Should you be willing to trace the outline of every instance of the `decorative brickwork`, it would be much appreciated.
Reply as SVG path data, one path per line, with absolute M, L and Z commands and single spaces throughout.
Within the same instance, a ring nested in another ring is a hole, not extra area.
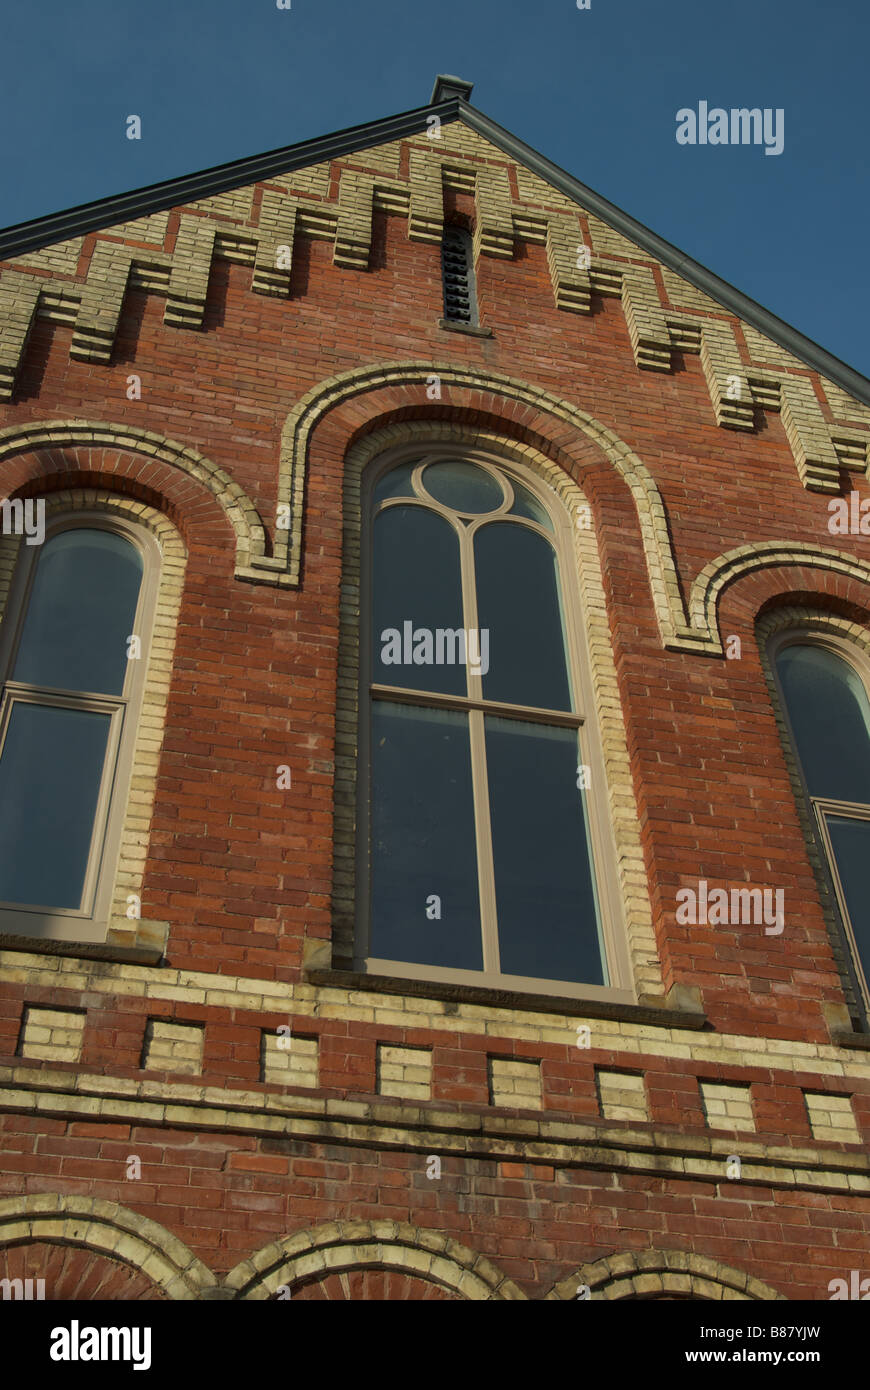
M 785 1296 L 761 1281 L 717 1261 L 680 1250 L 650 1251 L 614 1255 L 583 1267 L 548 1294 L 547 1299 L 576 1300 L 580 1289 L 588 1290 L 591 1298 L 618 1299 L 649 1297 L 683 1297 L 712 1300 L 727 1299 L 781 1300 Z
M 264 1031 L 262 1035 L 262 1080 L 269 1085 L 318 1087 L 318 1042 L 316 1038 L 309 1038 Z
M 849 1096 L 834 1095 L 808 1092 L 805 1097 L 813 1137 L 820 1141 L 854 1143 L 861 1143 L 861 1136 L 857 1128 Z
M 596 1077 L 602 1117 L 611 1120 L 630 1120 L 646 1124 L 650 1120 L 644 1078 L 642 1074 L 637 1074 L 596 1069 Z
M 142 1063 L 142 1069 L 198 1075 L 202 1067 L 203 1031 L 201 1027 L 187 1024 L 179 1025 L 152 1019 L 147 1023 Z
M 29 1006 L 24 1011 L 18 1050 L 20 1057 L 59 1062 L 77 1062 L 80 1058 L 85 1017 L 83 1012 L 74 1012 Z
M 846 429 L 826 417 L 802 363 L 746 324 L 736 329 L 718 305 L 596 217 L 580 208 L 457 120 L 442 127 L 438 141 L 422 137 L 353 154 L 337 162 L 337 198 L 328 200 L 328 165 L 295 171 L 261 189 L 256 225 L 253 221 L 253 185 L 190 204 L 194 212 L 182 211 L 172 253 L 141 246 L 168 234 L 164 213 L 107 229 L 98 238 L 84 281 L 53 279 L 54 275 L 76 276 L 80 238 L 19 257 L 0 277 L 0 398 L 11 399 L 18 365 L 36 314 L 75 325 L 70 354 L 82 361 L 109 362 L 128 284 L 141 281 L 167 298 L 165 324 L 200 330 L 213 257 L 224 256 L 255 267 L 253 290 L 265 295 L 287 295 L 296 233 L 331 240 L 335 266 L 365 271 L 370 259 L 373 212 L 379 208 L 407 218 L 409 239 L 437 243 L 443 229 L 445 189 L 473 194 L 475 205 L 474 256 L 512 260 L 517 236 L 546 246 L 555 305 L 574 313 L 590 313 L 592 293 L 621 298 L 637 367 L 670 374 L 677 353 L 699 353 L 717 424 L 752 432 L 759 409 L 779 409 L 802 485 L 816 491 L 836 493 L 840 466 L 866 468 L 870 459 L 870 410 L 854 402 L 845 408 L 856 424 Z M 578 253 L 585 244 L 594 252 L 589 265 L 578 264 Z M 408 151 L 408 179 L 399 177 L 403 148 Z M 829 406 L 842 410 L 843 401 L 828 394 Z M 511 175 L 518 182 L 519 198 L 511 194 Z M 668 299 L 663 299 L 656 278 L 661 276 Z
M 718 1129 L 729 1129 L 754 1132 L 755 1127 L 750 1088 L 723 1084 L 702 1080 L 700 1084 L 702 1099 L 709 1126 Z
M 74 1297 L 197 1299 L 572 1299 L 827 1299 L 832 1279 L 862 1267 L 870 1186 L 870 1045 L 774 697 L 766 639 L 796 624 L 870 651 L 867 536 L 829 533 L 828 497 L 851 489 L 865 502 L 870 410 L 847 394 L 848 369 L 801 362 L 726 307 L 607 224 L 461 121 L 330 158 L 222 190 L 214 181 L 176 207 L 106 212 L 104 229 L 58 219 L 62 240 L 0 268 L 0 496 L 107 513 L 148 528 L 162 555 L 162 585 L 106 941 L 3 940 L 0 955 L 0 1241 L 11 1277 L 49 1275 Z M 614 873 L 607 895 L 624 919 L 625 972 L 585 998 L 364 973 L 354 954 L 358 770 L 361 477 L 381 453 L 420 445 L 481 454 L 549 491 L 580 600 L 566 609 L 592 692 L 582 714 L 599 729 Z M 787 928 L 677 917 L 678 894 L 701 886 L 784 890 Z M 481 332 L 444 329 L 440 238 L 457 218 L 473 235 Z M 20 537 L 0 536 L 0 603 L 5 604 Z M 126 918 L 128 896 L 140 896 L 146 920 Z
M 335 1221 L 297 1234 L 263 1249 L 229 1273 L 224 1284 L 242 1298 L 265 1299 L 275 1296 L 283 1285 L 291 1290 L 298 1283 L 351 1269 L 360 1269 L 370 1265 L 403 1271 L 436 1283 L 470 1301 L 523 1299 L 524 1294 L 487 1259 L 435 1231 L 390 1221 Z
M 431 1098 L 431 1081 L 432 1061 L 431 1054 L 424 1049 L 391 1047 L 387 1045 L 379 1045 L 377 1057 L 377 1088 L 379 1094 L 415 1100 L 427 1100 Z
M 495 1057 L 490 1059 L 489 1068 L 491 1102 L 495 1106 L 526 1109 L 540 1109 L 543 1105 L 540 1063 L 529 1061 Z

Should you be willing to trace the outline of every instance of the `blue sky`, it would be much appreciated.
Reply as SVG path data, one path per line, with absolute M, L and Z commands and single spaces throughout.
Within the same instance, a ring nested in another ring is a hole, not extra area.
M 576 0 L 291 0 L 290 10 L 278 10 L 276 0 L 146 0 L 5 0 L 3 25 L 4 75 L 0 96 L 4 167 L 0 187 L 0 226 L 10 224 L 426 104 L 438 71 L 474 81 L 473 104 L 532 146 L 863 373 L 870 375 L 868 236 L 868 51 L 870 8 L 864 0 L 591 0 L 590 10 L 578 10 Z M 769 157 L 762 146 L 681 146 L 676 143 L 676 112 L 704 101 L 710 106 L 784 109 L 784 152 Z M 142 140 L 125 139 L 128 114 L 142 117 Z

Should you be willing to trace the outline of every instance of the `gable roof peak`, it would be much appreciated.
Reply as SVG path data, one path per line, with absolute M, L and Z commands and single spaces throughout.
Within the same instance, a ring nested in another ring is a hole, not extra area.
M 435 105 L 445 101 L 457 98 L 469 102 L 474 83 L 450 75 L 440 74 L 436 77 L 429 105 Z

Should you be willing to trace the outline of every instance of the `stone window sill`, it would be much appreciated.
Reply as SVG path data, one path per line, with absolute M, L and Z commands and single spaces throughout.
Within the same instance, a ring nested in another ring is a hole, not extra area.
M 0 950 L 102 960 L 114 962 L 150 965 L 157 965 L 164 956 L 169 932 L 169 922 L 138 919 L 134 925 L 125 923 L 110 927 L 105 942 L 80 942 L 5 933 L 0 933 Z
M 312 964 L 303 971 L 306 982 L 320 986 L 436 999 L 533 1012 L 547 1012 L 569 1016 L 600 1017 L 636 1024 L 650 1024 L 662 1027 L 699 1030 L 709 1026 L 707 1019 L 695 997 L 681 997 L 678 1004 L 669 995 L 662 1005 L 642 1001 L 636 1004 L 523 993 L 487 987 L 375 975 L 360 971 L 318 967 Z
M 491 329 L 463 323 L 459 321 L 448 320 L 442 318 L 438 320 L 438 327 L 446 331 L 455 332 L 477 337 L 486 338 L 492 338 L 493 334 Z

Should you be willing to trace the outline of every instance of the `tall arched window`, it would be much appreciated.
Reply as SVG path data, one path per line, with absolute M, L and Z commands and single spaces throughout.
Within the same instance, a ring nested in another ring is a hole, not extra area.
M 776 673 L 805 791 L 833 879 L 850 952 L 866 1002 L 870 1002 L 867 983 L 870 978 L 870 706 L 864 681 L 843 648 L 818 638 L 803 640 L 790 634 L 777 642 L 773 649 Z
M 604 796 L 603 766 L 595 728 L 587 722 L 590 703 L 572 566 L 567 561 L 571 525 L 532 480 L 472 452 L 462 459 L 434 453 L 382 468 L 366 486 L 367 535 L 364 550 L 364 657 L 361 667 L 360 875 L 369 885 L 359 896 L 357 961 L 371 972 L 582 995 L 628 984 L 613 943 L 615 910 Z
M 8 933 L 84 941 L 100 940 L 105 936 L 138 715 L 149 642 L 158 553 L 152 537 L 132 526 L 81 513 L 53 521 L 40 547 L 22 545 L 0 643 L 0 672 L 3 680 L 0 704 L 0 929 Z

